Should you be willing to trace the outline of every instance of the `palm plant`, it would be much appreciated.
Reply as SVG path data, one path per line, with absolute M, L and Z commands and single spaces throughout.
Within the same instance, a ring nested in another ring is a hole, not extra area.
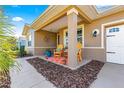
M 4 76 L 7 74 L 8 74 L 10 68 L 14 66 L 14 60 L 16 51 L 14 51 L 14 47 L 16 46 L 16 39 L 12 36 L 13 34 L 13 29 L 11 24 L 7 17 L 3 14 L 4 13 L 0 11 L 0 80 L 6 77 Z

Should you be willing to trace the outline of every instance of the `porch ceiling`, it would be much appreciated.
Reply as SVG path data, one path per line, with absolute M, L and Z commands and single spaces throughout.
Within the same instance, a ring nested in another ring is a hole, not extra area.
M 43 30 L 49 31 L 52 32 L 57 32 L 61 29 L 67 27 L 68 23 L 67 25 L 67 16 L 65 16 L 61 18 L 50 24 L 42 29 Z M 78 23 L 82 22 L 83 21 L 79 16 L 78 19 Z

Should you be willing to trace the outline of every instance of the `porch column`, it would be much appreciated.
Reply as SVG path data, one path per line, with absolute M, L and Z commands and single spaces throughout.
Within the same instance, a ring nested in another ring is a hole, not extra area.
M 31 41 L 32 53 L 34 56 L 35 54 L 35 42 L 34 44 L 35 40 L 35 30 L 34 29 L 30 29 Z
M 77 42 L 77 19 L 78 11 L 74 8 L 73 8 L 67 12 L 68 22 L 68 65 L 73 68 L 76 66 L 77 62 L 77 46 L 76 48 Z

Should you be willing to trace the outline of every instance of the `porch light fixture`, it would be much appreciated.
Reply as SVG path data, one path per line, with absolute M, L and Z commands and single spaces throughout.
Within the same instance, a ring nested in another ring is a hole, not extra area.
M 99 35 L 100 31 L 98 29 L 94 29 L 92 32 L 92 36 L 95 37 L 97 37 Z

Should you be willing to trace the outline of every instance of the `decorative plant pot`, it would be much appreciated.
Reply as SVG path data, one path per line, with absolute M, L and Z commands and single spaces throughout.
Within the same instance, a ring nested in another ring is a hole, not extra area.
M 52 54 L 51 51 L 46 51 L 46 53 L 45 53 L 47 57 L 51 57 Z

